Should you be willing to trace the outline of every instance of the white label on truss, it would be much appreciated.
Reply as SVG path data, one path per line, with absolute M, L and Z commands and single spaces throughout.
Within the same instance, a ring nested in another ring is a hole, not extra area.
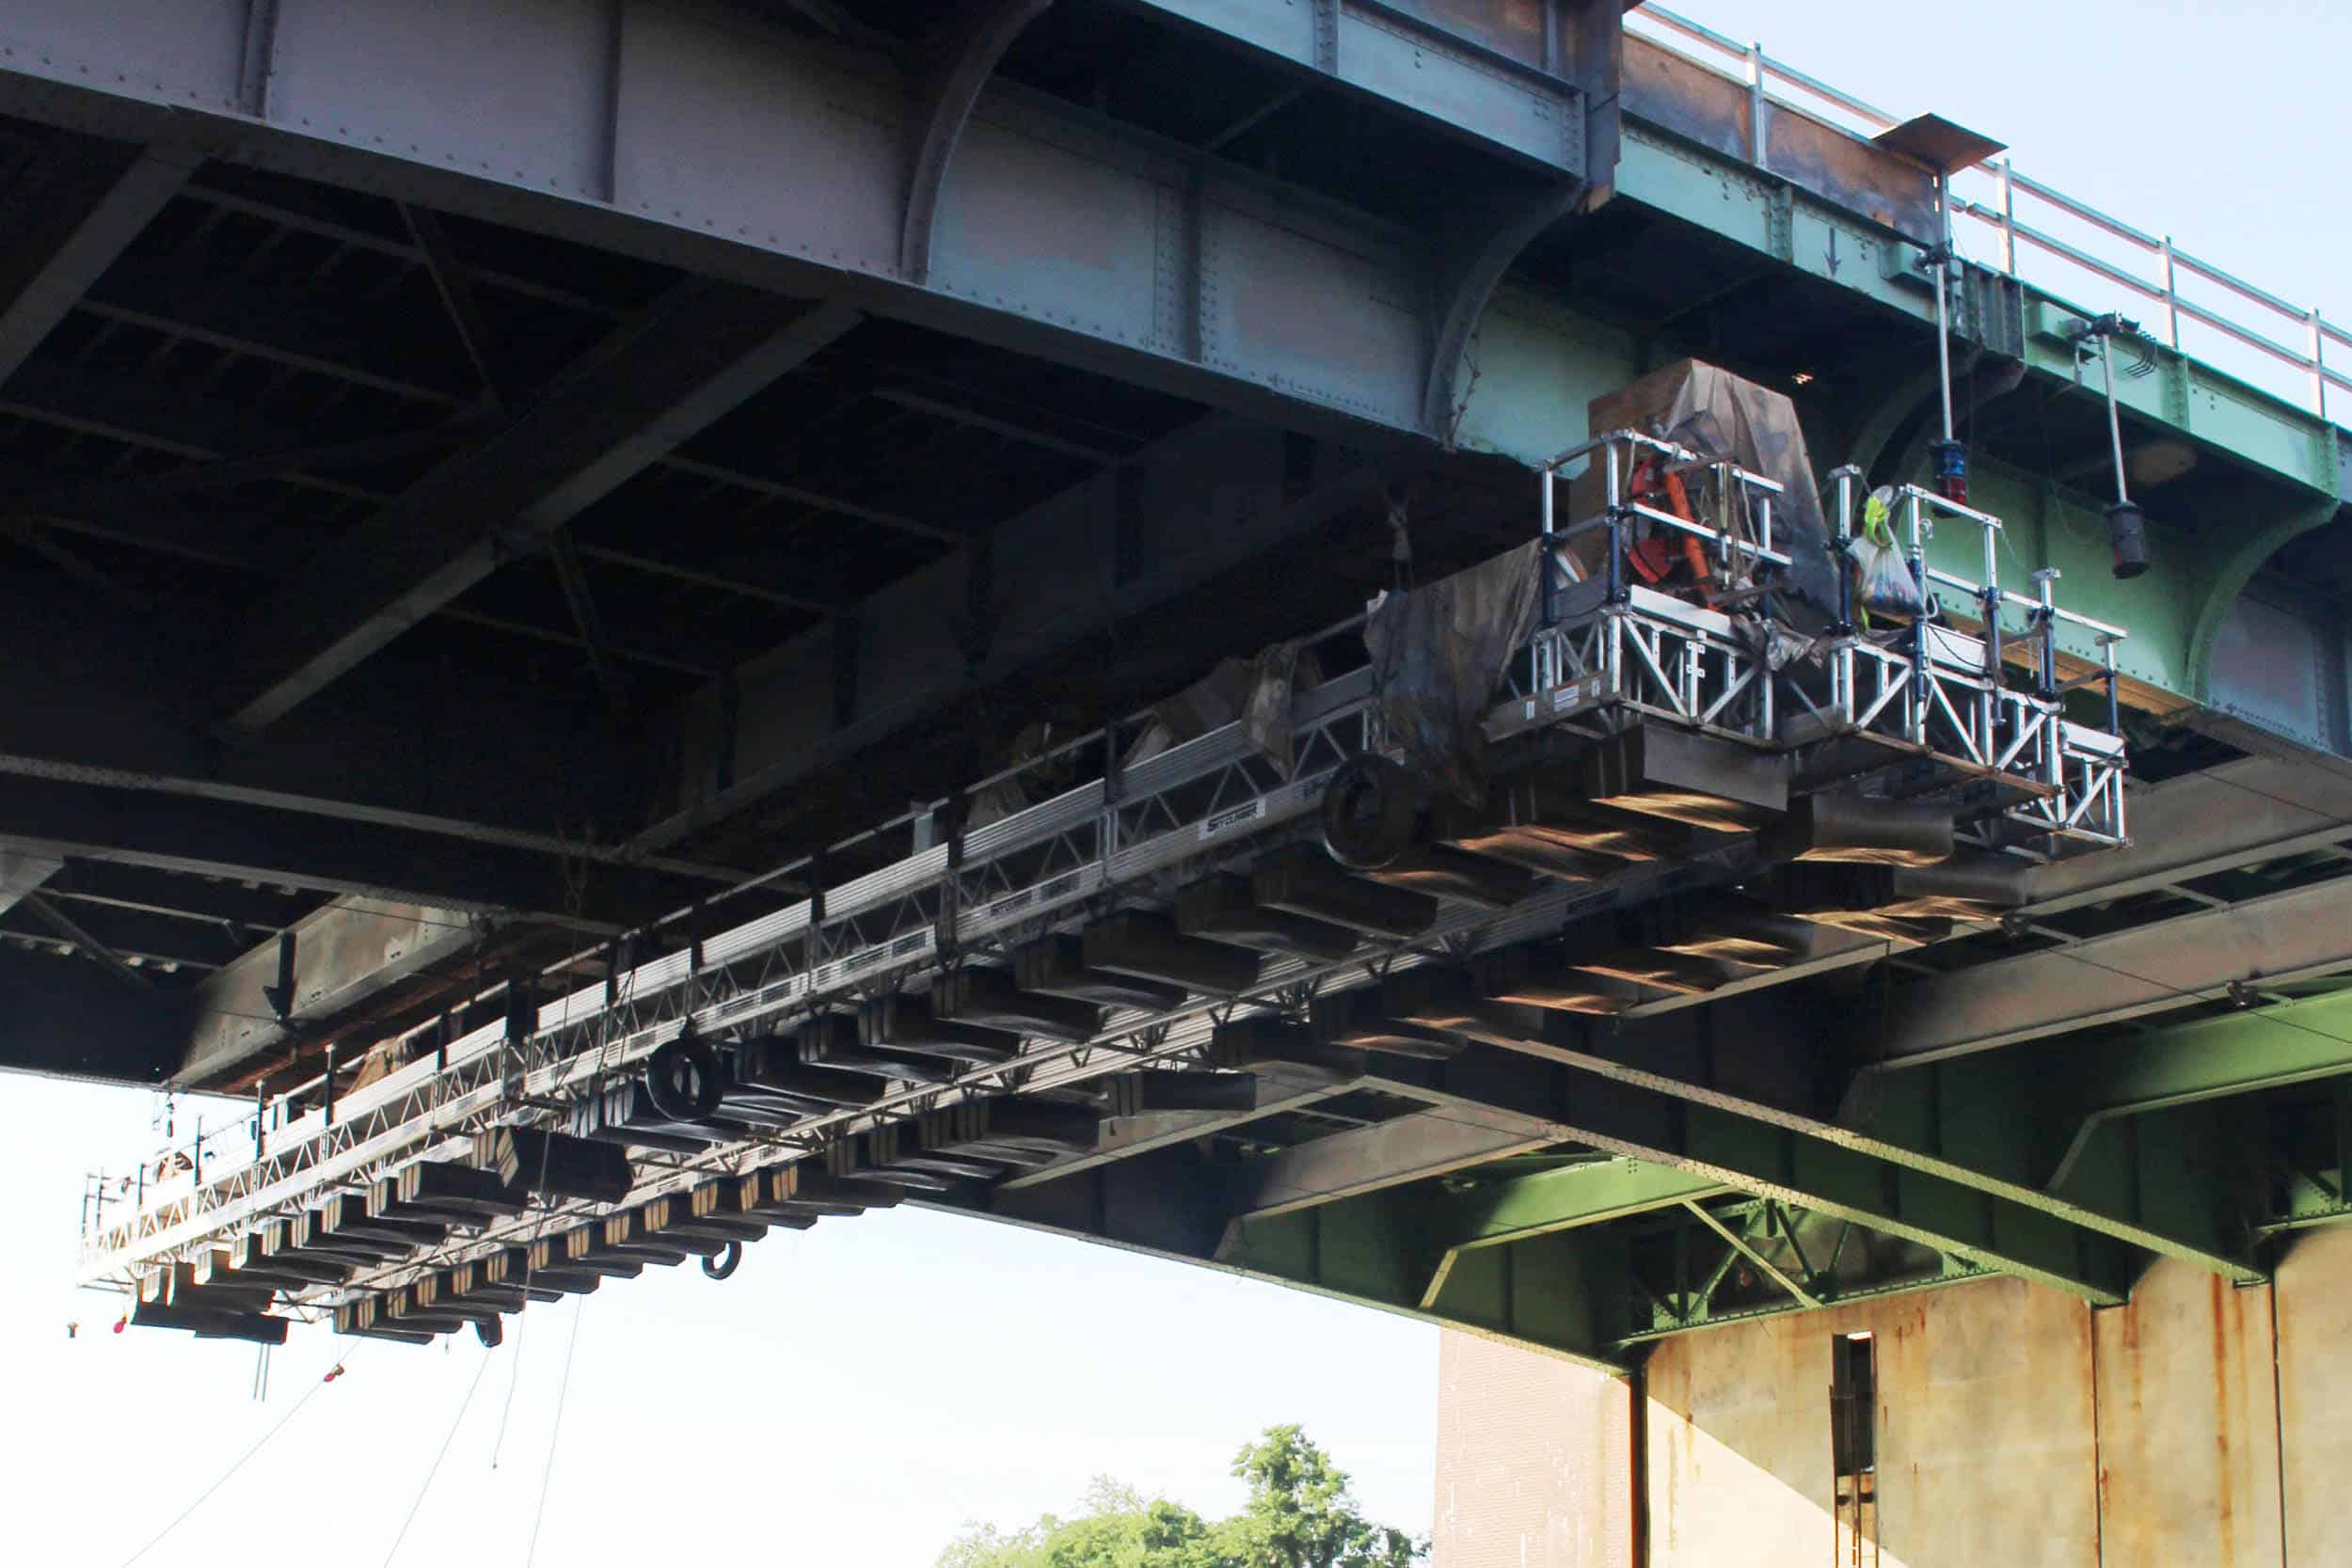
M 1550 695 L 1554 710 L 1561 710 L 1597 699 L 1601 691 L 1601 677 L 1595 675 L 1556 688 Z
M 1200 824 L 1199 838 L 1204 842 L 1244 824 L 1263 818 L 1265 811 L 1264 797 L 1259 797 L 1244 805 L 1233 807 L 1210 816 Z

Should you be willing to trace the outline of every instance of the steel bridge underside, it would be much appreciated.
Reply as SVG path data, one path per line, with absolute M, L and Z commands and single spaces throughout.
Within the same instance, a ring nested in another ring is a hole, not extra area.
M 1581 436 L 1590 398 L 1682 353 L 1799 391 L 1817 459 L 1915 474 L 1933 390 L 1919 246 L 1934 230 L 1924 173 L 1620 34 L 1613 5 L 1502 6 L 1003 0 L 940 36 L 921 5 L 525 0 L 422 12 L 384 0 L 217 0 L 169 8 L 30 0 L 0 22 L 0 640 L 20 677 L 0 693 L 0 1054 L 13 1067 L 246 1094 L 628 929 L 673 943 L 754 917 L 859 865 L 855 845 L 759 888 L 739 881 L 991 770 L 1026 725 L 1083 730 L 1160 696 L 1217 658 L 1338 619 L 1391 580 L 1393 515 L 1429 574 L 1524 537 L 1524 469 Z M 1968 268 L 1958 319 L 1980 499 L 2098 615 L 2133 627 L 2122 659 L 2142 731 L 2132 848 L 2046 869 L 2010 920 L 1610 1029 L 1480 1041 L 1454 1063 L 1355 1075 L 1269 1060 L 1254 1113 L 1144 1117 L 1081 1160 L 946 1205 L 1249 1273 L 1620 1366 L 1661 1333 L 2002 1269 L 2110 1302 L 2152 1255 L 2258 1279 L 2281 1235 L 2345 1212 L 2352 1165 L 2339 978 L 2352 973 L 2340 879 L 2352 865 L 2340 431 L 2168 349 L 2122 390 L 2132 448 L 2178 455 L 2144 495 L 2160 566 L 2130 586 L 2106 581 L 2097 532 L 2105 428 L 2052 298 Z

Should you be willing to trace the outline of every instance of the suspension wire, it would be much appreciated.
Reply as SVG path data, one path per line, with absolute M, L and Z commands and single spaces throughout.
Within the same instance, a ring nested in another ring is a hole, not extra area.
M 438 1449 L 410 1506 L 383 1560 L 385 1568 L 389 1568 L 411 1526 L 417 1517 L 487 1369 L 492 1356 L 486 1348 Z
M 2194 1004 L 2213 1000 L 2198 991 L 2095 959 L 2078 951 L 2076 945 L 2069 942 L 2044 951 L 2146 986 L 2164 994 Z M 2221 774 L 2214 769 L 2198 775 L 2245 793 L 2322 819 L 2321 832 L 2336 829 L 2352 829 L 2352 820 L 2331 818 L 2303 803 Z M 2291 1019 L 2272 1017 L 2267 1022 L 2339 1045 L 2352 1045 L 2352 1037 L 2343 1037 Z M 2243 1009 L 2266 1015 L 2275 1008 Z M 2259 975 L 2250 978 L 2251 983 L 2259 984 Z
M 542 1216 L 530 1240 L 525 1243 L 522 1286 L 524 1303 L 516 1311 L 516 1337 L 511 1363 L 509 1386 L 504 1399 L 488 1468 L 497 1470 L 519 1379 L 520 1354 L 526 1334 L 533 1255 L 557 1210 L 554 1198 L 544 1198 Z M 535 1190 L 544 1189 L 552 1141 L 552 1136 L 541 1139 L 542 1157 Z
M 2192 1003 L 2202 1003 L 2217 1000 L 2186 989 L 2090 958 L 2074 950 L 2072 946 L 2062 945 L 2044 950 L 2054 956 L 2062 956 L 2081 964 L 2145 985 L 2157 991 Z M 2242 1007 L 2240 1012 L 2249 1017 L 2261 1017 L 2273 1025 L 2294 1030 L 2335 1045 L 2352 1047 L 2352 1037 L 2324 1030 L 2291 1018 L 2273 1016 L 2279 1010 L 2276 1006 Z
M 561 1433 L 573 1362 L 580 1329 L 585 1299 L 584 1295 L 575 1297 L 575 1314 L 560 1385 L 549 1445 L 545 1463 L 524 1567 L 530 1568 L 534 1559 Z
M 287 1411 L 220 1475 L 157 1532 L 121 1562 L 120 1568 L 132 1568 L 240 1472 L 246 1464 L 299 1414 L 312 1397 L 343 1371 L 348 1352 L 318 1381 L 310 1385 Z

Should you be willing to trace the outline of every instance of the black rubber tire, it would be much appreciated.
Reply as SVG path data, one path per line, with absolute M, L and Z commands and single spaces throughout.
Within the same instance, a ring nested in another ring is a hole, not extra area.
M 1322 832 L 1326 848 L 1342 866 L 1359 871 L 1378 870 L 1391 864 L 1413 846 L 1420 801 L 1410 775 L 1403 767 L 1384 757 L 1367 754 L 1349 759 L 1334 775 L 1325 792 L 1322 807 Z
M 731 1276 L 739 1265 L 743 1255 L 742 1243 L 739 1241 L 730 1240 L 720 1253 L 702 1258 L 700 1266 L 705 1275 L 715 1280 L 723 1280 Z
M 687 1034 L 659 1047 L 646 1061 L 644 1075 L 645 1093 L 657 1111 L 673 1121 L 691 1122 L 709 1117 L 718 1108 L 724 1087 L 718 1057 L 707 1045 Z

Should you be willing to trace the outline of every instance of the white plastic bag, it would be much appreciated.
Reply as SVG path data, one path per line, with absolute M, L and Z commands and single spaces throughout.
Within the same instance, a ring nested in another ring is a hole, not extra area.
M 1908 562 L 1896 544 L 1891 522 L 1891 490 L 1883 486 L 1873 491 L 1865 501 L 1863 529 L 1851 545 L 1856 600 L 1867 617 L 1871 612 L 1915 618 L 1925 610 L 1920 585 L 1913 578 Z

